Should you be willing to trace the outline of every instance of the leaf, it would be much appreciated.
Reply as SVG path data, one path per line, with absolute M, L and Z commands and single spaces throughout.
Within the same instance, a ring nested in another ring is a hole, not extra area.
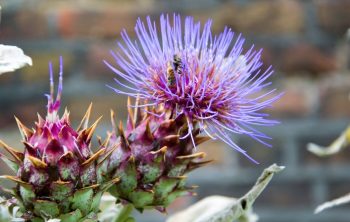
M 326 202 L 322 204 L 316 208 L 314 213 L 316 214 L 321 212 L 327 209 L 332 208 L 336 206 L 341 205 L 348 203 L 350 203 L 350 193 L 338 198 L 331 201 Z
M 34 203 L 34 213 L 41 216 L 42 217 L 50 218 L 54 218 L 58 216 L 59 214 L 59 209 L 57 203 L 51 201 L 43 200 L 36 200 Z
M 27 65 L 32 65 L 32 59 L 28 56 L 24 54 L 23 50 L 15 46 L 6 45 L 0 44 L 0 75 L 4 73 L 9 72 L 15 71 L 15 70 Z
M 87 189 L 82 189 L 75 192 L 74 194 L 72 208 L 74 209 L 78 209 L 85 215 L 89 213 L 91 208 L 91 205 L 93 201 L 93 193 L 94 193 L 92 188 L 85 188 Z
M 257 216 L 252 213 L 252 206 L 256 199 L 266 187 L 272 178 L 274 174 L 284 169 L 284 167 L 278 166 L 274 164 L 269 167 L 265 169 L 251 190 L 242 197 L 238 199 L 221 196 L 214 196 L 208 197 L 191 206 L 187 209 L 172 216 L 166 222 L 175 222 L 179 221 L 186 222 L 229 222 L 233 221 L 246 222 L 253 222 L 257 220 Z
M 78 209 L 76 210 L 66 214 L 63 214 L 59 216 L 61 221 L 64 222 L 75 222 L 79 220 L 83 216 L 80 210 Z
M 129 197 L 131 201 L 135 207 L 136 208 L 141 208 L 147 205 L 152 203 L 154 199 L 154 193 L 140 190 L 135 190 L 129 194 Z
M 35 200 L 36 195 L 35 195 L 33 186 L 29 184 L 23 184 L 19 185 L 19 190 L 21 197 L 23 201 L 26 206 L 33 203 L 32 202 Z
M 345 148 L 350 142 L 350 125 L 332 144 L 327 147 L 322 147 L 318 145 L 311 143 L 309 143 L 307 148 L 308 150 L 309 151 L 318 156 L 327 156 L 335 154 L 339 152 Z
M 74 184 L 71 182 L 56 181 L 51 184 L 50 190 L 52 198 L 55 200 L 61 201 L 65 199 L 72 194 Z

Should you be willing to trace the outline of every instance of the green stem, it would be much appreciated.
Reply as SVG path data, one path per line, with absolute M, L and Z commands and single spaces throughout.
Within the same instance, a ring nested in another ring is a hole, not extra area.
M 115 222 L 130 222 L 135 221 L 130 215 L 132 212 L 134 208 L 132 204 L 128 204 L 124 206 L 123 206 L 120 212 L 119 213 L 118 217 L 115 220 Z

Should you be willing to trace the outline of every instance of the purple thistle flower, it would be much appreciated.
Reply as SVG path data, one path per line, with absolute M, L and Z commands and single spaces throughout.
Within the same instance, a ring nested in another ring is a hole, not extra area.
M 186 115 L 189 127 L 187 136 L 192 136 L 192 130 L 196 127 L 194 122 L 198 122 L 200 129 L 209 136 L 214 139 L 218 138 L 256 163 L 249 155 L 232 140 L 232 134 L 242 134 L 247 135 L 270 147 L 264 140 L 271 138 L 253 128 L 254 125 L 267 126 L 276 125 L 277 121 L 267 119 L 268 114 L 260 112 L 264 108 L 268 107 L 282 95 L 275 95 L 275 88 L 261 95 L 261 91 L 271 84 L 271 82 L 265 82 L 273 73 L 272 67 L 262 72 L 261 50 L 256 51 L 253 45 L 245 54 L 242 47 L 245 40 L 240 35 L 234 41 L 234 34 L 227 26 L 219 36 L 213 35 L 211 31 L 212 20 L 207 21 L 202 30 L 199 22 L 194 22 L 193 17 L 186 17 L 183 27 L 180 15 L 174 15 L 172 20 L 167 16 L 161 15 L 160 20 L 160 37 L 155 23 L 148 16 L 146 24 L 138 19 L 135 29 L 137 36 L 137 41 L 133 42 L 124 30 L 121 34 L 125 44 L 118 42 L 119 52 L 110 51 L 119 68 L 114 67 L 105 61 L 106 65 L 129 84 L 122 83 L 119 79 L 115 79 L 116 83 L 125 90 L 110 87 L 117 93 L 140 98 L 148 102 L 141 106 L 148 106 L 163 105 L 174 112 L 175 116 Z

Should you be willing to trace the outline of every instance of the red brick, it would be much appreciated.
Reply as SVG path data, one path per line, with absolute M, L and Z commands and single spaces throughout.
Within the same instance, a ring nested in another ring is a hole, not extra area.
M 339 36 L 345 35 L 347 30 L 350 26 L 350 15 L 349 11 L 350 5 L 350 0 L 341 0 L 337 1 L 331 0 L 314 0 L 314 4 L 316 5 L 317 11 L 318 21 L 322 29 L 328 33 L 333 34 Z
M 44 13 L 40 11 L 34 11 L 26 9 L 12 12 L 3 11 L 5 12 L 2 14 L 1 25 L 0 29 L 1 29 L 0 39 L 7 39 L 11 40 L 20 39 L 27 39 L 25 40 L 36 39 L 34 40 L 47 38 L 49 35 L 49 30 L 48 19 Z
M 321 106 L 321 113 L 326 116 L 335 118 L 342 117 L 350 117 L 350 108 L 349 93 L 349 89 L 335 89 L 328 93 L 327 94 L 322 100 L 323 102 Z
M 135 25 L 138 16 L 135 12 L 131 11 L 126 11 L 113 9 L 97 10 L 81 10 L 71 9 L 65 8 L 67 9 L 60 9 L 57 13 L 58 32 L 62 37 L 67 38 L 116 38 L 120 36 L 120 32 L 125 28 L 126 30 L 131 31 Z
M 303 9 L 298 1 L 290 1 L 286 0 L 272 1 L 263 0 L 261 1 L 252 1 L 243 5 L 237 5 L 233 3 L 229 3 L 223 4 L 216 8 L 215 9 L 211 8 L 208 10 L 196 11 L 192 11 L 189 13 L 202 20 L 206 20 L 209 18 L 213 18 L 215 31 L 220 32 L 224 26 L 228 26 L 237 32 L 257 34 L 290 34 L 303 32 L 304 26 L 304 20 Z
M 315 108 L 318 99 L 317 94 L 317 90 L 316 92 L 315 85 L 311 81 L 307 81 L 307 79 L 300 78 L 285 78 L 277 88 L 279 92 L 284 92 L 283 96 L 273 104 L 271 108 L 267 109 L 267 112 L 272 114 L 276 116 L 289 117 L 301 117 L 309 115 Z
M 111 45 L 107 45 L 100 42 L 101 43 L 90 45 L 88 51 L 86 64 L 83 66 L 84 72 L 88 79 L 105 79 L 109 81 L 109 82 L 113 82 L 113 78 L 117 77 L 115 73 L 111 70 L 104 64 L 103 60 L 107 61 L 114 66 L 116 64 L 110 52 L 111 48 L 113 51 L 116 47 L 116 44 Z
M 280 65 L 280 69 L 285 72 L 290 73 L 305 73 L 318 74 L 327 73 L 336 69 L 337 67 L 337 62 L 334 54 L 328 52 L 324 52 L 319 48 L 306 43 L 301 43 L 296 45 L 292 45 L 282 52 L 282 60 Z
M 320 107 L 320 113 L 324 116 L 329 118 L 350 117 L 350 100 L 349 96 L 350 80 L 347 75 L 344 75 L 339 73 L 333 77 L 324 80 L 324 81 L 320 87 L 320 100 L 322 101 Z

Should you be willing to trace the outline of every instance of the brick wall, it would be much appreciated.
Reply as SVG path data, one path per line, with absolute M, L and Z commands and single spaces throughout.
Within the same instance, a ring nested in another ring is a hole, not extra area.
M 44 114 L 46 101 L 43 94 L 48 91 L 48 61 L 53 60 L 57 71 L 58 56 L 63 54 L 65 63 L 63 103 L 71 110 L 71 117 L 78 123 L 90 101 L 94 102 L 94 117 L 104 114 L 104 119 L 99 128 L 99 134 L 103 137 L 105 129 L 110 128 L 108 114 L 110 108 L 117 110 L 118 116 L 123 119 L 125 115 L 125 97 L 115 95 L 104 85 L 111 83 L 114 76 L 102 63 L 102 59 L 111 59 L 108 50 L 114 48 L 120 32 L 124 28 L 132 33 L 136 18 L 150 15 L 157 19 L 162 12 L 178 12 L 184 15 L 191 15 L 202 21 L 212 17 L 214 24 L 213 31 L 219 33 L 225 25 L 232 27 L 236 32 L 241 33 L 247 38 L 246 48 L 253 43 L 264 48 L 263 60 L 267 64 L 273 64 L 275 71 L 273 82 L 275 87 L 285 92 L 284 96 L 269 112 L 283 123 L 279 126 L 262 130 L 273 137 L 273 148 L 269 149 L 246 138 L 237 138 L 238 142 L 262 163 L 258 167 L 219 142 L 211 142 L 200 148 L 208 152 L 215 161 L 212 165 L 198 170 L 191 175 L 190 182 L 200 185 L 197 198 L 183 198 L 176 201 L 169 211 L 179 210 L 198 199 L 208 195 L 220 194 L 239 197 L 248 190 L 264 167 L 275 162 L 287 167 L 285 171 L 274 178 L 270 186 L 256 203 L 256 210 L 263 222 L 329 222 L 344 222 L 350 220 L 349 206 L 342 207 L 317 215 L 312 214 L 313 210 L 318 204 L 350 191 L 350 176 L 348 172 L 350 165 L 350 149 L 334 157 L 319 159 L 306 151 L 306 144 L 312 141 L 326 146 L 349 124 L 350 108 L 349 94 L 350 84 L 350 46 L 345 36 L 347 29 L 350 25 L 349 0 L 194 0 L 171 0 L 167 1 L 155 0 L 89 0 L 79 0 L 75 1 L 61 0 L 42 1 L 36 0 L 2 0 L 0 4 L 3 8 L 0 29 L 0 42 L 4 44 L 19 45 L 33 60 L 34 66 L 25 68 L 14 73 L 5 74 L 0 77 L 0 137 L 12 145 L 21 147 L 13 115 L 15 115 L 31 126 L 36 117 L 37 112 Z M 140 221 L 163 221 L 165 216 L 155 212 L 146 212 Z

